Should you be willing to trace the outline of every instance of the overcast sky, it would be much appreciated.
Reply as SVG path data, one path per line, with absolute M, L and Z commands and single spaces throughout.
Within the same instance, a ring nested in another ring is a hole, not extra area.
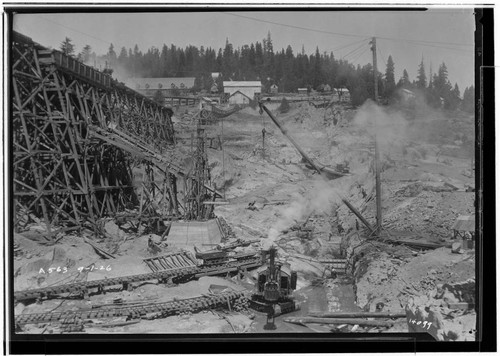
M 133 48 L 136 43 L 143 52 L 153 46 L 160 48 L 165 44 L 183 47 L 189 45 L 211 47 L 217 50 L 224 47 L 227 38 L 235 48 L 264 39 L 270 31 L 275 52 L 291 45 L 295 53 L 300 52 L 303 46 L 307 54 L 314 53 L 317 46 L 321 52 L 333 52 L 336 58 L 344 57 L 351 62 L 363 65 L 372 61 L 368 40 L 372 35 L 377 37 L 379 71 L 384 72 L 388 55 L 392 55 L 396 69 L 396 81 L 400 78 L 404 67 L 408 71 L 411 81 L 415 79 L 418 66 L 423 55 L 427 78 L 431 63 L 433 72 L 437 72 L 439 65 L 444 61 L 447 66 L 450 80 L 454 86 L 457 81 L 462 95 L 465 87 L 474 84 L 474 17 L 472 8 L 435 8 L 427 11 L 407 11 L 403 12 L 389 11 L 264 11 L 193 12 L 115 13 L 84 13 L 22 14 L 14 16 L 13 29 L 32 38 L 43 45 L 57 48 L 66 36 L 72 39 L 78 52 L 88 43 L 98 55 L 106 53 L 111 42 L 118 54 L 121 47 Z

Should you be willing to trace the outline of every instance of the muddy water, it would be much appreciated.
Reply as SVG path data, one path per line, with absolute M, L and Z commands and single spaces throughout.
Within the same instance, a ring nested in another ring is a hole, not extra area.
M 355 296 L 352 285 L 348 280 L 340 279 L 329 281 L 323 285 L 310 285 L 294 292 L 295 298 L 301 305 L 301 309 L 297 311 L 279 316 L 275 318 L 275 323 L 276 329 L 272 330 L 265 329 L 267 318 L 264 313 L 255 312 L 256 317 L 249 332 L 256 333 L 279 333 L 298 332 L 302 333 L 325 332 L 330 332 L 330 327 L 313 324 L 308 327 L 284 322 L 283 320 L 290 317 L 295 317 L 306 316 L 310 313 L 315 312 L 358 311 L 362 310 L 355 304 Z

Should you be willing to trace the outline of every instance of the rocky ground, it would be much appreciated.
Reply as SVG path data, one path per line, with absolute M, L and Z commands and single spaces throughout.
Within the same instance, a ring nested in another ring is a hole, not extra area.
M 373 310 L 382 302 L 384 310 L 399 310 L 411 302 L 423 318 L 431 311 L 439 316 L 440 338 L 446 340 L 472 340 L 475 336 L 475 311 L 462 303 L 473 305 L 475 255 L 471 250 L 452 251 L 451 227 L 458 216 L 474 213 L 474 181 L 470 168 L 471 139 L 474 130 L 473 118 L 461 114 L 434 112 L 427 109 L 418 111 L 414 120 L 410 121 L 397 111 L 365 105 L 357 109 L 344 106 L 334 109 L 318 109 L 305 103 L 294 103 L 288 113 L 280 113 L 277 105 L 268 105 L 289 133 L 309 156 L 319 164 L 331 167 L 348 162 L 351 174 L 328 182 L 304 165 L 298 152 L 264 113 L 248 108 L 223 119 L 206 130 L 207 137 L 221 138 L 223 149 L 207 148 L 212 178 L 229 204 L 217 206 L 215 214 L 225 218 L 239 238 L 250 239 L 260 238 L 262 247 L 277 246 L 280 259 L 299 274 L 297 297 L 307 306 L 299 315 L 306 315 L 308 310 L 345 311 Z M 150 237 L 161 243 L 161 236 L 130 232 L 109 222 L 104 226 L 111 238 L 98 245 L 117 256 L 112 260 L 103 260 L 93 247 L 83 241 L 81 235 L 67 234 L 55 246 L 43 245 L 43 228 L 35 224 L 14 237 L 19 249 L 14 262 L 15 290 L 41 287 L 56 283 L 105 278 L 149 272 L 140 260 L 150 255 L 146 244 Z M 88 328 L 88 332 L 158 333 L 197 332 L 262 332 L 260 321 L 235 312 L 224 315 L 209 312 L 194 315 L 176 316 L 112 329 Z M 383 227 L 396 239 L 411 235 L 415 238 L 440 244 L 440 248 L 424 251 L 367 238 L 366 229 L 340 200 L 347 199 L 371 224 L 375 224 L 375 192 L 373 158 L 375 133 L 381 150 Z M 168 299 L 180 296 L 192 296 L 204 293 L 210 284 L 223 284 L 235 289 L 251 287 L 254 281 L 250 275 L 247 284 L 216 277 L 173 287 L 146 283 L 132 292 L 117 295 L 126 299 Z M 38 312 L 55 308 L 63 310 L 85 306 L 81 303 L 101 303 L 110 297 L 95 295 L 88 301 L 48 301 L 40 305 L 16 305 L 16 313 Z M 333 280 L 319 260 L 340 257 L 342 248 L 350 261 L 350 277 Z M 178 141 L 189 152 L 189 122 L 183 121 L 194 113 L 183 109 L 175 114 L 176 130 L 185 136 Z M 389 331 L 408 331 L 406 320 L 399 319 Z M 79 274 L 78 267 L 93 265 L 105 268 Z M 282 331 L 303 332 L 310 329 L 293 328 L 281 322 Z M 68 271 L 39 272 L 57 266 L 67 267 Z M 29 327 L 25 332 L 40 333 L 39 328 Z M 351 332 L 368 330 L 361 328 L 349 328 Z M 317 327 L 314 331 L 331 331 Z M 265 132 L 264 146 L 262 138 L 263 128 Z

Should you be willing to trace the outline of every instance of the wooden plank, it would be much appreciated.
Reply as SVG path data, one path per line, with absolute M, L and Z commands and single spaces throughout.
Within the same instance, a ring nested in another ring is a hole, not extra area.
M 309 323 L 324 324 L 336 324 L 340 325 L 345 324 L 366 326 L 391 327 L 394 323 L 393 321 L 371 320 L 362 319 L 356 318 L 326 318 L 304 317 L 299 317 L 297 318 L 290 318 L 284 319 L 285 322 L 297 324 L 305 324 Z
M 406 318 L 406 313 L 403 309 L 399 311 L 389 312 L 331 312 L 333 313 L 327 312 L 312 312 L 307 315 L 311 317 L 326 318 Z
M 97 252 L 102 255 L 106 258 L 111 258 L 115 259 L 115 256 L 114 256 L 108 252 L 94 244 L 90 240 L 85 237 L 84 238 L 84 242 L 85 242 L 92 246 L 96 251 Z

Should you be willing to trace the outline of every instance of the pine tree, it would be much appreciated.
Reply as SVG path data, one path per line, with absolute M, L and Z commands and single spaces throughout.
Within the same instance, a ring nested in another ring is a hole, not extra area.
M 460 98 L 460 91 L 457 83 L 456 82 L 453 90 L 453 94 L 455 97 Z
M 65 40 L 61 43 L 60 48 L 63 54 L 70 56 L 73 56 L 74 54 L 74 46 L 71 39 L 67 37 L 65 37 Z
M 467 112 L 469 113 L 473 113 L 474 112 L 475 102 L 474 95 L 475 95 L 473 86 L 472 86 L 465 89 L 462 104 L 462 109 Z
M 114 47 L 112 43 L 111 42 L 107 55 L 107 63 L 109 67 L 113 68 L 116 64 L 117 56 L 115 50 L 114 52 Z
M 406 69 L 404 69 L 403 72 L 402 76 L 398 82 L 397 87 L 399 88 L 403 88 L 408 89 L 410 86 L 411 85 L 408 73 Z
M 423 56 L 422 59 L 418 69 L 417 79 L 416 84 L 417 88 L 424 90 L 425 89 L 427 84 L 426 79 L 425 69 L 424 67 Z
M 396 86 L 394 72 L 394 63 L 391 55 L 389 55 L 386 67 L 385 75 L 385 79 L 384 88 L 385 86 L 384 94 L 385 98 L 389 98 L 393 93 Z
M 321 83 L 323 77 L 321 71 L 321 60 L 320 56 L 319 49 L 320 48 L 316 47 L 316 51 L 314 56 L 311 60 L 314 64 L 312 69 L 313 71 L 311 76 L 313 88 L 318 88 L 318 86 L 323 83 Z
M 263 44 L 264 52 L 266 55 L 271 55 L 275 52 L 273 52 L 273 47 L 272 43 L 271 34 L 269 30 L 266 39 L 263 40 Z
M 78 56 L 79 60 L 86 64 L 90 61 L 91 54 L 92 50 L 90 44 L 89 46 L 88 44 L 83 47 L 82 51 Z
M 432 78 L 433 78 L 432 68 L 432 64 L 431 62 L 429 72 L 429 76 L 428 89 L 431 90 L 433 89 L 433 82 Z

